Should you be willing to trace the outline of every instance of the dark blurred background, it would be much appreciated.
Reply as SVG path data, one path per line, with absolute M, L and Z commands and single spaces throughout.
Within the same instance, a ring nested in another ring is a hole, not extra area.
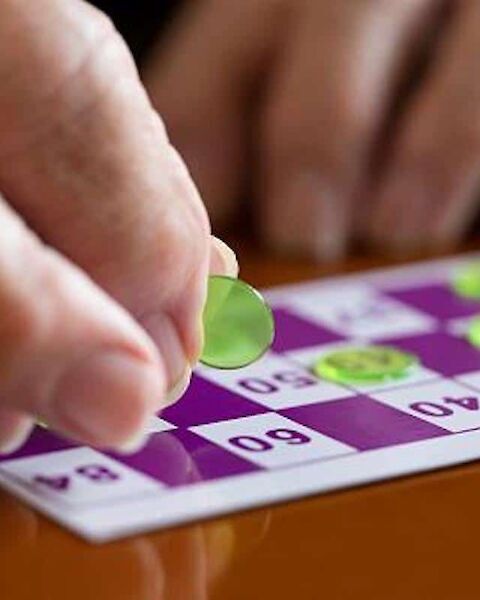
M 146 53 L 156 37 L 166 25 L 175 11 L 182 4 L 181 0 L 99 0 L 89 2 L 110 16 L 130 47 L 138 63 L 141 63 Z

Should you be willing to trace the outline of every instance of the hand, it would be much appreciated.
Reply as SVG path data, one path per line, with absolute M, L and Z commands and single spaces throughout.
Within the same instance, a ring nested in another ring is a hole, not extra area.
M 106 17 L 80 0 L 45 0 L 40 3 L 23 0 L 4 0 L 0 7 L 0 189 L 0 335 L 0 446 L 4 452 L 13 450 L 26 438 L 36 416 L 62 433 L 84 443 L 130 451 L 137 446 L 146 418 L 172 400 L 185 385 L 202 345 L 200 319 L 209 267 L 222 272 L 234 272 L 236 267 L 232 252 L 210 236 L 209 224 L 203 205 L 182 161 L 170 144 L 160 119 L 150 104 L 126 47 Z
M 443 2 L 436 0 L 243 0 L 205 0 L 189 4 L 162 44 L 157 47 L 145 69 L 145 80 L 156 106 L 165 117 L 169 132 L 190 166 L 214 221 L 224 222 L 231 218 L 246 175 L 254 174 L 259 199 L 254 212 L 268 244 L 293 252 L 306 252 L 323 259 L 340 257 L 356 238 L 401 250 L 455 242 L 466 230 L 478 206 L 480 183 L 480 81 L 477 73 L 480 48 L 480 3 L 471 1 Z M 259 142 L 252 152 L 251 139 Z

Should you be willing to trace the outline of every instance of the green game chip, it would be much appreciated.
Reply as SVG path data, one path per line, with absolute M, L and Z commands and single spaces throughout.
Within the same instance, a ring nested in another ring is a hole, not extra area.
M 225 276 L 209 276 L 207 299 L 203 315 L 204 337 L 204 346 L 200 361 L 206 365 L 222 369 L 233 369 L 245 366 L 255 361 L 263 355 L 272 344 L 274 335 L 274 322 L 272 312 L 260 293 L 243 281 Z
M 471 322 L 467 333 L 467 337 L 470 343 L 476 347 L 480 347 L 480 317 L 475 317 Z
M 480 262 L 475 262 L 460 270 L 453 280 L 453 288 L 456 293 L 463 297 L 475 299 L 480 299 Z
M 333 352 L 323 356 L 316 362 L 313 368 L 314 373 L 320 377 L 338 382 L 364 384 L 379 383 L 394 379 L 407 377 L 412 367 L 418 364 L 416 357 L 392 347 L 382 346 L 365 346 L 345 349 Z

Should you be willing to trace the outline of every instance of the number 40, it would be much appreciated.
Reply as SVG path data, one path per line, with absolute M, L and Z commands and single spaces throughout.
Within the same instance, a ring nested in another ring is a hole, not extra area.
M 451 416 L 455 411 L 449 406 L 453 405 L 470 411 L 475 411 L 479 409 L 479 403 L 476 397 L 471 396 L 469 397 L 454 398 L 448 397 L 443 398 L 443 404 L 428 402 L 418 402 L 408 405 L 411 409 L 427 416 L 438 417 Z

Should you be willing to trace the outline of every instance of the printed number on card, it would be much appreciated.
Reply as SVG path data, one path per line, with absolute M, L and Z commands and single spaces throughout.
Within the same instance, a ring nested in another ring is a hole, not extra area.
M 57 475 L 53 476 L 37 475 L 34 478 L 35 483 L 45 486 L 52 490 L 59 492 L 64 492 L 68 491 L 73 479 L 77 477 L 83 478 L 95 483 L 103 484 L 115 482 L 120 479 L 120 475 L 109 468 L 101 465 L 92 464 L 77 467 L 74 471 L 72 475 Z
M 290 429 L 274 429 L 266 432 L 264 437 L 246 435 L 236 436 L 229 439 L 229 443 L 235 447 L 250 452 L 263 452 L 272 450 L 277 443 L 292 445 L 305 444 L 310 442 L 311 438 L 304 434 Z
M 411 409 L 417 412 L 430 417 L 445 417 L 453 415 L 456 410 L 460 409 L 471 411 L 475 411 L 479 410 L 479 402 L 477 398 L 473 396 L 467 396 L 458 398 L 448 397 L 443 397 L 442 403 L 423 401 L 425 402 L 416 402 L 409 405 Z
M 305 374 L 294 371 L 284 371 L 275 373 L 268 378 L 260 378 L 256 377 L 246 378 L 238 381 L 239 386 L 251 392 L 259 394 L 268 394 L 277 393 L 287 386 L 294 389 L 300 389 L 317 385 L 319 381 Z

